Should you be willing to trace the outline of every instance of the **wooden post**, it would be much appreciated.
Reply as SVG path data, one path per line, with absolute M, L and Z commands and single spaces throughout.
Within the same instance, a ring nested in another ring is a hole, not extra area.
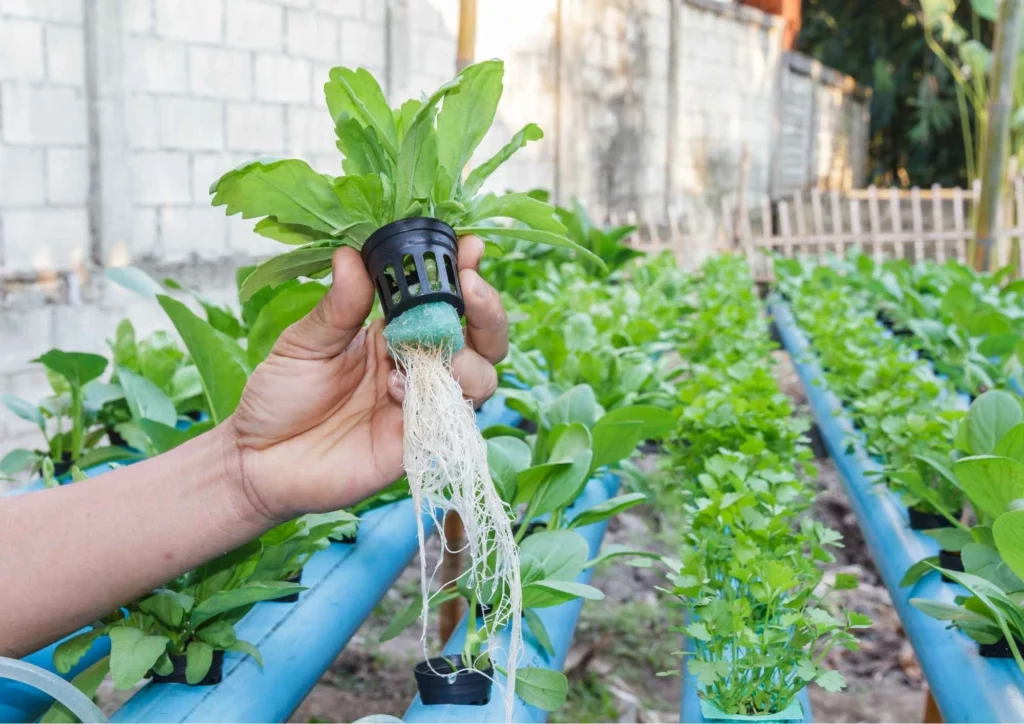
M 457 513 L 449 511 L 444 518 L 444 539 L 450 552 L 445 552 L 442 564 L 442 580 L 451 587 L 455 586 L 454 581 L 461 575 L 463 567 L 462 549 L 465 547 L 463 522 Z M 475 50 L 477 6 L 476 0 L 460 0 L 460 20 L 458 36 L 456 68 L 459 72 L 473 62 Z M 442 603 L 439 615 L 439 633 L 442 644 L 448 641 L 461 616 L 462 599 L 457 597 Z
M 985 156 L 981 175 L 983 182 L 975 228 L 976 243 L 973 264 L 978 271 L 991 271 L 993 264 L 993 251 L 999 235 L 998 205 L 1004 176 L 1015 83 L 1021 21 L 1024 16 L 1024 0 L 1003 0 L 1000 10 L 999 21 L 996 25 L 990 90 L 989 121 Z
M 926 695 L 923 717 L 924 724 L 942 724 L 944 720 L 938 707 L 933 695 L 930 690 L 926 690 L 925 697 Z

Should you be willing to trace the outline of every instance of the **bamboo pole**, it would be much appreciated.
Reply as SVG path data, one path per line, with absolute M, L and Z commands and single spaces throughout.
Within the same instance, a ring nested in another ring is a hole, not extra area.
M 998 208 L 1004 176 L 1019 48 L 1020 25 L 1024 14 L 1024 0 L 1003 0 L 995 33 L 986 151 L 981 175 L 982 187 L 975 227 L 976 243 L 973 264 L 980 271 L 990 271 L 993 263 L 993 250 L 997 242 L 999 229 Z
M 461 575 L 463 567 L 462 550 L 465 546 L 465 534 L 464 525 L 458 514 L 449 510 L 444 519 L 444 538 L 450 552 L 445 552 L 442 564 L 442 580 L 451 587 L 455 585 L 454 581 Z M 477 0 L 460 0 L 460 17 L 457 47 L 456 70 L 460 72 L 474 61 L 476 36 Z M 461 617 L 462 599 L 457 597 L 442 603 L 439 614 L 439 635 L 442 643 L 447 642 Z

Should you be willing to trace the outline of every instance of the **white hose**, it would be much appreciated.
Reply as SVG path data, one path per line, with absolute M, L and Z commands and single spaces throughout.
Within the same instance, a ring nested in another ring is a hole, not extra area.
M 13 680 L 30 686 L 48 695 L 64 706 L 83 723 L 102 722 L 107 721 L 101 711 L 87 696 L 61 677 L 38 666 L 16 659 L 0 657 L 0 678 Z

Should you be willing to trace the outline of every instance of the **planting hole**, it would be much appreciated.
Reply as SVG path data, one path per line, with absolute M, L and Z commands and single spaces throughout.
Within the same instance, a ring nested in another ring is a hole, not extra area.
M 444 264 L 449 285 L 449 289 L 454 290 L 456 289 L 456 272 L 451 257 L 447 255 L 444 255 Z
M 388 287 L 386 296 L 390 298 L 393 304 L 397 304 L 401 301 L 402 297 L 397 281 L 395 269 L 393 265 L 387 265 L 384 270 L 384 278 Z
M 436 255 L 424 256 L 424 259 L 428 285 L 431 291 L 437 291 L 442 288 L 439 277 L 438 266 Z
M 420 294 L 420 282 L 415 257 L 409 253 L 403 256 L 403 270 L 410 295 L 414 296 Z

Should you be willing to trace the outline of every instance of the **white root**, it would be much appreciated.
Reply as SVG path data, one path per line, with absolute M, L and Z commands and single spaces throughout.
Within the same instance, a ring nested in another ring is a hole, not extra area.
M 435 518 L 442 542 L 442 555 L 450 551 L 439 520 L 448 510 L 457 513 L 463 521 L 471 563 L 466 575 L 469 587 L 480 594 L 481 601 L 491 591 L 506 591 L 507 595 L 497 595 L 488 618 L 501 623 L 511 620 L 511 637 L 508 654 L 505 698 L 506 718 L 511 720 L 514 697 L 516 670 L 522 646 L 520 564 L 519 551 L 511 529 L 511 509 L 501 500 L 490 477 L 486 444 L 477 427 L 473 410 L 452 374 L 450 349 L 443 347 L 428 348 L 417 345 L 396 350 L 405 379 L 404 420 L 404 464 L 416 510 L 429 511 Z M 431 576 L 427 575 L 424 551 L 424 529 L 422 516 L 417 516 L 421 567 L 423 641 L 426 652 L 427 617 Z M 488 645 L 492 662 L 498 645 L 493 639 Z

